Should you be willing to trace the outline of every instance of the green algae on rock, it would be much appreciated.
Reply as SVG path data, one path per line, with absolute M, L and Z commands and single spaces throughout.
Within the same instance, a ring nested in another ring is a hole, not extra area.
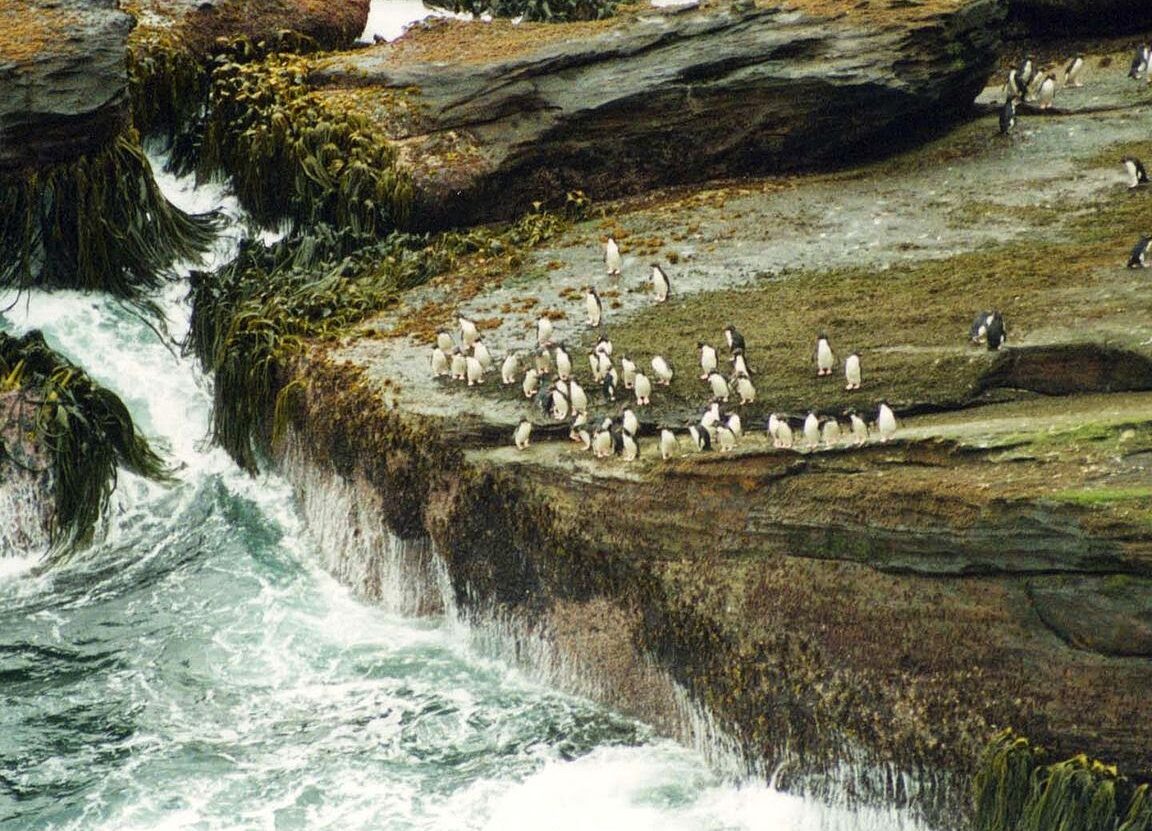
M 101 517 L 106 513 L 119 466 L 148 478 L 164 480 L 169 474 L 162 460 L 136 430 L 128 410 L 115 394 L 93 381 L 88 374 L 50 349 L 37 330 L 18 338 L 0 332 L 0 392 L 18 396 L 2 414 L 15 422 L 0 423 L 0 459 L 22 465 L 43 463 L 50 476 L 45 488 L 52 493 L 53 505 L 47 520 L 51 543 L 56 550 L 65 554 L 90 541 Z

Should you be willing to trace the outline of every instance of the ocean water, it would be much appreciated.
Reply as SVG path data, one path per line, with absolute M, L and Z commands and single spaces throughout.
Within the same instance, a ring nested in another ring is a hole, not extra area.
M 105 532 L 90 549 L 44 570 L 38 552 L 0 550 L 0 829 L 58 829 L 70 831 L 299 830 L 516 829 L 771 829 L 781 831 L 912 829 L 918 825 L 898 811 L 829 805 L 778 792 L 762 782 L 726 778 L 711 770 L 701 756 L 600 705 L 552 689 L 497 655 L 478 652 L 459 624 L 442 617 L 410 617 L 363 603 L 320 568 L 324 551 L 299 516 L 289 487 L 274 474 L 251 479 L 209 442 L 211 383 L 175 345 L 187 327 L 186 285 L 177 272 L 160 301 L 167 315 L 167 332 L 102 296 L 67 292 L 0 297 L 0 330 L 16 333 L 39 327 L 53 345 L 122 397 L 145 434 L 177 468 L 176 482 L 164 486 L 121 474 Z M 191 211 L 220 206 L 235 219 L 211 259 L 229 257 L 240 229 L 240 212 L 224 188 L 160 177 L 169 198 Z

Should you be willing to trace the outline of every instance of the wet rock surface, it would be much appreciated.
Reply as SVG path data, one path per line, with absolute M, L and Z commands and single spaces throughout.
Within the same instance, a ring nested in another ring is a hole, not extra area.
M 929 122 L 956 120 L 981 88 L 998 50 L 1002 6 L 989 0 L 906 5 L 881 13 L 806 12 L 742 5 L 639 12 L 611 22 L 543 26 L 440 20 L 415 27 L 397 42 L 333 59 L 310 80 L 318 88 L 367 90 L 365 106 L 397 141 L 418 189 L 414 226 L 435 227 L 506 218 L 528 209 L 534 201 L 556 202 L 568 190 L 582 190 L 598 199 L 616 197 L 661 185 L 744 173 L 842 163 L 849 154 L 866 155 Z
M 0 28 L 5 34 L 0 40 L 0 176 L 27 167 L 38 167 L 66 161 L 105 149 L 127 127 L 127 78 L 124 62 L 126 40 L 133 26 L 132 18 L 117 9 L 115 2 L 52 2 L 48 0 L 5 0 L 0 3 Z

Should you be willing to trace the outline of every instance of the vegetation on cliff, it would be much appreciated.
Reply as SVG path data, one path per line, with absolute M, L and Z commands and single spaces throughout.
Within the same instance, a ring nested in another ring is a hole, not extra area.
M 189 215 L 169 203 L 160 191 L 133 131 L 120 136 L 108 150 L 47 167 L 23 169 L 0 179 L 0 288 L 26 289 L 30 287 L 71 288 L 105 291 L 119 297 L 143 303 L 147 292 L 161 283 L 163 270 L 175 260 L 196 258 L 208 247 L 214 235 L 215 219 L 212 215 Z
M 92 380 L 88 374 L 52 350 L 37 330 L 18 338 L 0 331 L 0 392 L 19 391 L 19 405 L 0 416 L 17 419 L 18 424 L 0 424 L 0 436 L 17 436 L 10 448 L 0 443 L 0 453 L 16 464 L 28 464 L 45 457 L 50 465 L 54 506 L 49 523 L 50 537 L 54 547 L 65 551 L 90 541 L 97 523 L 106 512 L 119 466 L 145 477 L 162 480 L 168 476 L 164 463 L 135 429 L 131 416 L 119 397 Z

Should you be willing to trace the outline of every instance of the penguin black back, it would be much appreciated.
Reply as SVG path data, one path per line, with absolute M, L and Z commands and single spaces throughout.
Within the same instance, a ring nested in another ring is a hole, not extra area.
M 992 351 L 998 350 L 1006 339 L 1006 332 L 1002 315 L 998 312 L 994 311 L 988 320 L 986 333 L 987 341 L 987 348 Z

